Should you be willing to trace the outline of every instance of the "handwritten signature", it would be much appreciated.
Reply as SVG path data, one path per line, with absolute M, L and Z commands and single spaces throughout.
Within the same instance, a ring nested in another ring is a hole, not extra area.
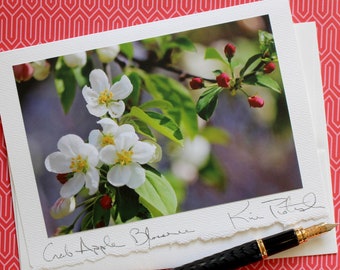
M 194 230 L 187 230 L 189 229 L 175 231 L 173 232 L 167 232 L 159 234 L 151 234 L 149 229 L 150 228 L 146 227 L 142 230 L 138 228 L 132 228 L 129 232 L 134 241 L 136 246 L 139 246 L 148 245 L 149 249 L 151 246 L 151 242 L 158 239 L 162 239 L 167 238 L 173 236 L 178 236 L 187 234 L 195 232 Z
M 251 202 L 247 201 L 245 207 L 244 207 L 238 212 L 234 214 L 227 213 L 229 219 L 232 225 L 236 230 L 238 222 L 244 222 L 248 223 L 252 221 L 261 220 L 259 219 L 264 219 L 264 216 L 253 214 L 253 212 L 249 209 L 250 207 L 250 203 Z
M 83 239 L 83 237 L 79 237 L 79 244 L 78 248 L 71 250 L 66 243 L 61 249 L 53 242 L 48 243 L 44 249 L 42 255 L 44 261 L 49 262 L 70 258 L 81 255 L 107 255 L 109 249 L 113 249 L 126 247 L 128 244 L 118 244 L 111 239 L 110 236 L 106 235 L 103 238 L 100 244 L 90 244 Z M 150 229 L 146 227 L 142 229 L 138 228 L 133 228 L 129 231 L 129 235 L 132 239 L 135 246 L 141 246 L 146 245 L 151 249 L 151 242 L 158 239 L 164 239 L 170 237 L 180 236 L 191 233 L 196 231 L 187 229 L 170 232 L 168 231 L 163 233 L 157 234 L 151 234 Z
M 276 219 L 282 216 L 292 213 L 301 212 L 305 212 L 311 209 L 321 208 L 325 208 L 325 207 L 317 205 L 317 198 L 315 193 L 311 192 L 304 195 L 301 200 L 292 199 L 291 196 L 277 198 L 269 200 L 263 201 L 260 203 L 266 206 L 265 210 L 269 210 L 268 215 L 267 215 L 266 211 L 261 211 L 261 214 L 257 214 L 252 211 L 251 205 L 249 201 L 246 202 L 244 207 L 240 211 L 233 213 L 228 212 L 227 216 L 234 229 L 238 229 L 240 225 L 247 223 L 254 222 L 258 220 L 261 220 L 270 215 Z
M 77 254 L 81 254 L 81 255 L 90 253 L 96 255 L 101 255 L 99 254 L 107 255 L 107 249 L 118 248 L 126 247 L 121 244 L 117 244 L 112 241 L 107 234 L 103 239 L 101 244 L 97 245 L 90 245 L 86 243 L 82 237 L 79 238 L 79 249 L 74 250 L 70 251 L 66 243 L 61 251 L 55 251 L 56 248 L 53 242 L 48 243 L 44 249 L 43 254 L 43 259 L 47 262 L 51 262 L 57 260 L 73 257 Z
M 305 212 L 311 209 L 321 208 L 325 208 L 325 207 L 317 205 L 317 198 L 315 193 L 311 192 L 303 196 L 302 201 L 300 202 L 294 202 L 291 196 L 264 201 L 261 203 L 268 205 L 270 212 L 273 216 L 273 217 L 277 218 L 280 216 L 295 212 Z

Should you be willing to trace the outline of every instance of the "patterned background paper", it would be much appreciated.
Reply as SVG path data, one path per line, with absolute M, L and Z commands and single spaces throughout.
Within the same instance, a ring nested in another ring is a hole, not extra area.
M 45 0 L 0 0 L 0 52 L 78 36 L 170 18 L 251 2 L 256 0 L 188 0 L 182 1 L 142 0 L 87 0 L 81 1 L 69 0 L 61 1 Z M 331 171 L 335 209 L 335 219 L 339 221 L 340 207 L 340 163 L 339 149 L 340 139 L 340 107 L 340 87 L 339 83 L 340 65 L 340 44 L 339 40 L 340 18 L 340 0 L 290 0 L 294 22 L 306 22 L 315 21 L 317 26 L 318 38 L 328 132 Z M 0 119 L 0 269 L 13 270 L 20 269 L 18 256 L 11 190 L 10 185 L 6 148 Z M 335 269 L 340 268 L 340 255 L 333 255 L 298 258 L 272 259 L 248 266 L 244 269 Z M 340 233 L 336 235 L 339 242 Z

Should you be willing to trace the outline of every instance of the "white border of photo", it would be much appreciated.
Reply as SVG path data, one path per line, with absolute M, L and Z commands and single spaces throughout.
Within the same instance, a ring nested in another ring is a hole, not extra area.
M 333 203 L 328 199 L 330 190 L 330 175 L 324 172 L 327 164 L 325 152 L 328 148 L 322 143 L 323 158 L 320 162 L 320 146 L 316 142 L 314 119 L 310 109 L 310 91 L 312 87 L 318 94 L 322 89 L 319 83 L 318 88 L 306 84 L 305 77 L 309 82 L 311 76 L 316 76 L 317 69 L 304 74 L 300 60 L 299 49 L 289 7 L 289 2 L 285 0 L 272 1 L 267 0 L 258 2 L 126 28 L 0 53 L 0 68 L 2 75 L 0 86 L 0 109 L 8 153 L 19 243 L 20 258 L 23 269 L 90 269 L 118 265 L 120 269 L 156 269 L 173 267 L 227 248 L 295 226 L 305 226 L 333 220 Z M 177 214 L 163 217 L 51 238 L 47 236 L 24 126 L 12 66 L 17 64 L 55 57 L 82 51 L 178 32 L 190 30 L 263 15 L 269 15 L 274 37 L 290 115 L 303 185 L 301 189 Z M 335 235 L 331 233 L 331 239 L 322 237 L 314 242 L 313 248 L 306 247 L 306 252 L 290 254 L 291 255 L 321 254 L 336 252 L 336 242 Z M 303 61 L 304 68 L 319 63 L 315 60 L 317 47 L 313 46 L 313 63 Z M 278 205 L 264 204 L 265 201 L 285 202 L 285 209 Z M 313 30 L 309 29 L 309 44 L 316 42 Z M 298 35 L 307 35 L 308 31 L 299 30 Z M 302 206 L 293 208 L 294 203 Z M 298 40 L 302 45 L 304 38 Z M 239 216 L 241 209 L 246 210 Z M 279 211 L 276 215 L 273 208 Z M 280 210 L 289 210 L 284 213 Z

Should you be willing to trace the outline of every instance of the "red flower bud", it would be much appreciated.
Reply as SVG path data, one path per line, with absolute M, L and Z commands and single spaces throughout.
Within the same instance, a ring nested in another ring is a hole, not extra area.
M 264 101 L 261 97 L 257 96 L 251 96 L 253 97 L 248 97 L 248 102 L 250 106 L 250 107 L 259 108 L 264 106 Z
M 274 63 L 272 62 L 270 62 L 266 64 L 263 69 L 263 72 L 268 74 L 269 73 L 273 72 L 274 71 L 276 67 Z
M 191 79 L 190 83 L 189 83 L 191 88 L 195 90 L 196 89 L 200 89 L 204 87 L 203 79 L 199 77 L 195 77 Z
M 112 199 L 109 195 L 105 194 L 100 200 L 100 204 L 102 208 L 106 209 L 110 209 L 112 206 Z
M 61 184 L 65 184 L 68 180 L 68 173 L 60 173 L 59 175 L 58 173 L 56 177 L 57 179 Z
M 105 222 L 102 220 L 100 220 L 95 226 L 95 228 L 103 228 L 105 226 Z
M 222 72 L 224 73 L 222 73 L 216 77 L 217 82 L 218 86 L 227 88 L 228 87 L 229 87 L 230 78 L 227 73 Z
M 234 56 L 236 49 L 236 48 L 233 44 L 229 43 L 227 43 L 224 48 L 224 52 L 227 58 L 230 59 Z
M 26 63 L 22 64 L 13 66 L 14 75 L 16 80 L 16 81 L 20 82 L 27 81 L 32 78 L 34 71 L 34 70 L 30 63 Z

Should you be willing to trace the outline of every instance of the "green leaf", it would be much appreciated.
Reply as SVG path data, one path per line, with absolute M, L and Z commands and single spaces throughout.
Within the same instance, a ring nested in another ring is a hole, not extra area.
M 195 105 L 187 89 L 180 83 L 173 79 L 163 75 L 157 74 L 149 74 L 139 69 L 135 69 L 135 72 L 139 75 L 143 82 L 145 90 L 151 95 L 154 100 L 162 100 L 168 102 L 172 105 L 171 108 L 164 108 L 168 106 L 163 103 L 162 108 L 164 114 L 176 122 L 176 124 L 180 127 L 182 132 L 186 135 L 192 138 L 197 134 L 198 130 L 198 125 L 195 107 Z
M 93 221 L 92 217 L 93 213 L 91 211 L 87 213 L 82 219 L 80 227 L 80 230 L 83 231 L 91 229 L 95 226 L 93 226 Z
M 135 128 L 136 132 L 150 139 L 155 141 L 155 137 L 150 129 L 145 122 L 141 121 L 137 119 L 133 119 L 126 122 L 130 124 Z
M 141 219 L 147 219 L 152 217 L 150 212 L 144 205 L 140 204 L 139 203 L 138 214 L 137 212 L 137 217 Z
M 125 186 L 117 188 L 116 196 L 117 210 L 121 219 L 122 222 L 125 222 L 132 218 L 133 218 L 138 215 L 139 209 L 139 205 L 138 194 L 135 192 L 136 191 Z
M 216 86 L 212 86 L 212 87 L 206 90 L 199 98 L 196 105 L 196 110 L 198 114 L 202 119 L 207 120 L 211 117 L 217 105 L 218 99 L 218 95 L 222 90 L 223 88 Z
M 155 108 L 165 111 L 167 111 L 173 108 L 172 104 L 168 101 L 164 100 L 157 99 L 159 100 L 151 100 L 144 103 L 139 106 L 142 110 L 146 110 L 150 109 Z
M 59 57 L 56 64 L 55 69 L 55 78 L 54 80 L 56 89 L 58 94 L 65 113 L 68 113 L 73 103 L 75 97 L 76 91 L 76 80 L 73 72 L 71 68 L 67 67 L 64 63 L 62 57 Z
M 90 73 L 93 69 L 93 63 L 91 59 L 92 58 L 88 58 L 85 66 L 81 68 L 77 67 L 72 69 L 74 76 L 79 87 L 84 87 L 85 85 L 89 85 L 89 75 Z
M 262 54 L 258 54 L 251 56 L 247 61 L 245 65 L 240 71 L 240 76 L 242 77 L 248 68 L 262 57 Z
M 171 172 L 167 172 L 164 176 L 169 182 L 174 190 L 174 191 L 176 195 L 178 207 L 177 205 L 177 212 L 180 212 L 180 206 L 185 199 L 186 199 L 187 189 L 187 183 L 181 179 L 180 179 L 172 173 Z
M 221 128 L 211 126 L 207 126 L 201 131 L 201 135 L 211 143 L 225 146 L 229 143 L 230 139 L 229 133 L 225 130 Z
M 261 86 L 266 87 L 276 92 L 281 93 L 281 89 L 280 86 L 274 79 L 267 75 L 257 75 L 257 84 Z
M 120 49 L 121 54 L 122 53 L 130 60 L 132 59 L 134 55 L 134 51 L 133 44 L 131 43 L 123 43 L 125 44 L 121 44 L 119 45 Z
M 220 61 L 225 64 L 227 63 L 220 53 L 214 48 L 210 47 L 208 48 L 207 48 L 205 52 L 205 57 L 203 58 L 207 59 L 211 59 Z
M 146 173 L 146 180 L 144 184 L 135 190 L 140 197 L 140 201 L 150 212 L 153 217 L 167 215 L 176 213 L 177 207 L 177 200 L 176 195 L 172 187 L 169 183 L 165 177 L 156 170 L 148 165 L 144 166 Z
M 183 37 L 178 37 L 174 40 L 169 43 L 168 44 L 168 48 L 179 48 L 183 50 L 194 52 L 196 51 L 196 48 L 194 44 L 191 40 L 186 37 L 182 36 Z
M 219 69 L 215 70 L 211 72 L 216 76 L 221 75 L 219 74 L 223 73 L 223 71 Z
M 270 33 L 266 31 L 260 30 L 258 32 L 259 41 L 261 45 L 264 44 L 265 44 L 272 41 L 273 39 L 273 35 Z
M 175 122 L 173 120 L 166 116 L 162 114 L 154 112 L 145 112 L 139 108 L 135 106 L 131 108 L 131 112 L 128 115 L 136 118 L 142 121 L 148 125 L 171 140 L 182 145 L 183 143 L 183 136 L 179 128 Z
M 224 169 L 217 158 L 216 158 L 212 155 L 210 155 L 210 156 L 207 163 L 204 167 L 200 169 L 199 174 L 201 177 L 201 179 L 206 185 L 211 186 L 220 190 L 224 190 L 226 186 L 228 178 L 226 173 Z
M 198 130 L 198 125 L 196 112 L 194 103 L 188 91 L 182 84 L 175 80 L 171 78 L 158 74 L 154 74 L 150 76 L 153 83 L 157 88 L 159 93 L 161 93 L 160 99 L 166 100 L 172 104 L 172 109 L 168 110 L 168 116 L 175 120 L 180 127 L 183 134 L 192 138 L 197 134 Z
M 258 35 L 260 46 L 260 50 L 262 54 L 267 53 L 276 55 L 276 50 L 274 41 L 273 36 L 271 33 L 261 30 L 258 31 Z
M 157 86 L 153 81 L 151 78 L 151 75 L 140 69 L 135 69 L 135 71 L 140 77 L 143 81 L 145 88 L 145 89 L 153 98 L 158 99 L 162 99 L 162 93 L 159 91 L 158 90 Z
M 255 85 L 265 87 L 278 93 L 282 93 L 280 92 L 282 91 L 279 84 L 273 79 L 270 76 L 266 75 L 255 75 L 248 77 L 245 81 L 244 79 L 244 83 L 252 85 Z
M 101 206 L 100 202 L 100 198 L 98 199 L 97 199 L 95 203 L 92 211 L 93 211 L 92 217 L 94 226 L 98 225 L 99 223 L 103 222 L 105 226 L 108 226 L 110 219 L 110 209 L 105 209 Z
M 127 103 L 130 107 L 138 104 L 140 99 L 141 89 L 142 82 L 140 77 L 136 72 L 132 72 L 128 74 L 127 75 L 131 82 L 133 86 L 133 90 L 131 94 L 126 98 L 126 105 Z
M 88 80 L 84 75 L 83 77 L 82 71 L 80 67 L 76 67 L 78 68 L 73 68 L 72 70 L 77 83 L 80 87 L 82 87 L 88 84 Z

